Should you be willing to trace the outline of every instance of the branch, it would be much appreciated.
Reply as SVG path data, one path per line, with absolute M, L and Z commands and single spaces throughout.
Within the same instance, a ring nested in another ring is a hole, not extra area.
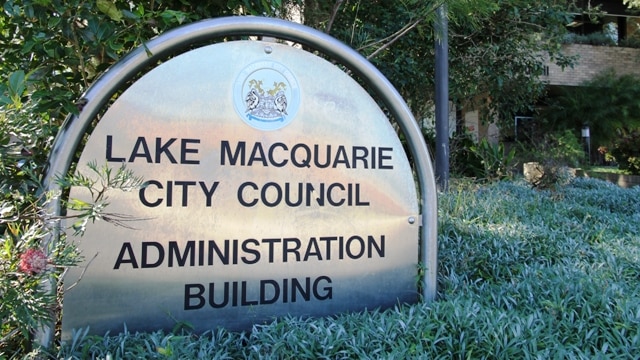
M 85 273 L 88 268 L 98 255 L 98 253 L 96 253 L 83 269 L 80 275 L 76 281 L 66 289 L 66 291 L 70 291 L 71 290 L 76 286 L 78 285 Z
M 339 8 L 345 0 L 337 0 L 333 7 L 331 15 L 324 32 L 327 34 L 329 34 L 333 23 L 337 15 Z
M 413 23 L 404 27 L 404 28 L 392 35 L 393 38 L 369 55 L 367 57 L 368 60 L 372 58 L 379 53 L 389 47 L 398 40 L 404 35 L 411 30 L 417 26 L 422 20 L 422 17 Z M 388 37 L 378 42 L 383 42 L 391 37 Z
M 385 38 L 364 46 L 357 50 L 362 50 L 368 47 L 373 46 L 377 44 L 384 43 L 381 47 L 377 49 L 371 54 L 367 56 L 367 59 L 371 59 L 379 53 L 389 47 L 407 33 L 419 25 L 430 13 L 434 13 L 438 8 L 444 4 L 444 0 L 440 3 L 434 4 L 425 14 L 411 24 L 408 24 L 393 34 Z

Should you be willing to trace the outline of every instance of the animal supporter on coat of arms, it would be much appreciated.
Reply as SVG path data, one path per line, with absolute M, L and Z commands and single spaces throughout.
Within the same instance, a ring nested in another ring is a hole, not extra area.
M 246 112 L 250 120 L 271 121 L 283 121 L 287 112 L 287 98 L 285 94 L 286 88 L 286 84 L 282 82 L 274 82 L 272 88 L 266 91 L 262 88 L 263 84 L 262 80 L 251 79 L 249 82 L 250 89 L 245 98 L 246 108 Z

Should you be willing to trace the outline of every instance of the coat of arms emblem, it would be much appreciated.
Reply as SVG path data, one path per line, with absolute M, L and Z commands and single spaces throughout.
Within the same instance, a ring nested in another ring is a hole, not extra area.
M 249 65 L 243 70 L 236 81 L 234 92 L 234 102 L 236 110 L 245 122 L 255 128 L 263 130 L 274 130 L 286 126 L 294 117 L 299 105 L 299 90 L 295 77 L 284 65 L 271 61 L 263 61 Z
M 264 91 L 262 80 L 251 79 L 249 81 L 250 89 L 246 95 L 245 101 L 246 105 L 246 111 L 250 119 L 254 119 L 260 121 L 283 121 L 287 114 L 286 110 L 287 106 L 287 98 L 285 92 L 287 85 L 283 82 L 274 83 L 272 88 L 268 90 Z

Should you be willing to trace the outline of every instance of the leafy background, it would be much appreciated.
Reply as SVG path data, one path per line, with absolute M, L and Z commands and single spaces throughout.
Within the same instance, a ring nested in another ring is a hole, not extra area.
M 60 314 L 61 293 L 42 291 L 42 280 L 54 284 L 68 267 L 80 259 L 76 249 L 65 242 L 64 231 L 68 230 L 56 227 L 59 218 L 46 212 L 48 201 L 64 194 L 43 192 L 42 182 L 52 141 L 68 115 L 78 113 L 83 106 L 82 92 L 118 59 L 159 34 L 183 24 L 211 17 L 242 15 L 287 17 L 301 3 L 306 24 L 334 35 L 370 58 L 403 94 L 419 120 L 429 115 L 432 108 L 433 43 L 440 36 L 434 31 L 435 10 L 445 2 L 417 1 L 151 0 L 142 4 L 122 0 L 5 0 L 0 18 L 0 358 L 48 356 L 62 358 L 628 357 L 638 353 L 638 189 L 622 190 L 594 180 L 574 180 L 571 184 L 535 191 L 521 182 L 501 181 L 510 178 L 517 158 L 509 148 L 479 143 L 475 151 L 465 133 L 454 151 L 461 173 L 486 183 L 471 182 L 439 195 L 439 301 L 400 307 L 388 311 L 346 314 L 327 319 L 285 319 L 257 327 L 249 333 L 229 333 L 218 329 L 205 334 L 190 334 L 188 324 L 177 323 L 173 332 L 84 337 L 82 328 L 70 344 L 55 343 L 49 350 L 33 348 L 33 333 L 41 324 L 57 320 Z M 445 1 L 449 11 L 451 92 L 455 104 L 475 103 L 486 114 L 494 114 L 506 129 L 511 124 L 512 114 L 529 109 L 544 93 L 538 76 L 542 72 L 542 52 L 562 66 L 569 66 L 573 60 L 560 53 L 571 2 L 542 0 L 458 0 Z M 142 185 L 126 170 L 93 169 L 105 182 L 90 182 L 81 174 L 59 175 L 62 186 L 78 185 L 94 189 L 94 203 L 69 203 L 82 211 L 72 232 L 107 218 L 102 194 Z M 48 257 L 45 272 L 25 272 L 22 263 L 30 249 L 40 249 Z M 536 149 L 535 159 L 560 159 L 575 152 L 575 140 L 562 155 Z M 64 230 L 58 242 L 42 243 L 50 232 Z M 481 93 L 499 101 L 477 101 Z M 552 137 L 551 144 L 559 144 L 565 133 Z M 638 149 L 630 139 L 628 149 Z

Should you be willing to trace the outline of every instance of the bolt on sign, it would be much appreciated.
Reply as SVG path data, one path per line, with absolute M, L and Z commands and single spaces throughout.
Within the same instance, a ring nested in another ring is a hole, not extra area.
M 418 300 L 416 279 L 420 237 L 421 217 L 413 172 L 396 132 L 372 97 L 342 69 L 307 51 L 281 43 L 245 40 L 218 43 L 191 50 L 161 63 L 137 79 L 105 111 L 85 144 L 75 171 L 89 176 L 88 162 L 115 168 L 124 165 L 147 183 L 135 191 L 110 193 L 107 211 L 135 219 L 124 228 L 101 220 L 89 225 L 83 237 L 74 238 L 86 261 L 65 275 L 63 338 L 69 338 L 73 329 L 90 327 L 90 333 L 120 332 L 125 324 L 131 332 L 173 328 L 177 321 L 191 324 L 198 332 L 220 326 L 236 331 L 283 315 L 318 316 L 390 306 Z M 91 201 L 86 189 L 72 187 L 69 198 Z

